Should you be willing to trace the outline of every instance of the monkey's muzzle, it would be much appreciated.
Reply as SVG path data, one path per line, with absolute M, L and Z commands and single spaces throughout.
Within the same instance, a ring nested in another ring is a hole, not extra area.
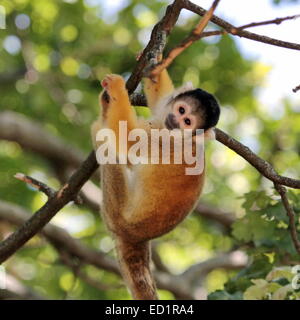
M 172 130 L 176 128 L 179 128 L 179 124 L 177 122 L 175 118 L 175 115 L 173 114 L 168 114 L 168 116 L 167 116 L 165 121 L 165 125 L 168 130 Z

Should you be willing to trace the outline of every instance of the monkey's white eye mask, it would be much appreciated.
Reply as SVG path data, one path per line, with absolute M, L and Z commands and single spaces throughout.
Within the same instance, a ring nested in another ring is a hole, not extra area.
M 175 98 L 182 93 L 193 90 L 194 88 L 192 82 L 187 82 L 182 86 L 174 90 L 172 93 L 161 98 L 158 102 L 155 109 L 156 109 L 155 113 L 159 114 L 163 114 L 162 110 L 164 110 L 167 103 L 170 99 L 174 99 Z

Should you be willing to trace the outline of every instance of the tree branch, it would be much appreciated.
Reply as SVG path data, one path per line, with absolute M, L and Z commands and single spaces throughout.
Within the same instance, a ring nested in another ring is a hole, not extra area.
M 108 284 L 103 283 L 89 276 L 80 269 L 83 267 L 84 262 L 76 257 L 75 258 L 77 259 L 74 259 L 74 255 L 72 255 L 67 251 L 55 245 L 60 257 L 60 262 L 61 262 L 72 270 L 75 278 L 74 283 L 76 280 L 76 278 L 79 278 L 85 282 L 89 285 L 95 288 L 100 291 L 104 291 L 113 289 L 117 289 L 123 287 L 123 284 L 110 285 Z
M 14 253 L 25 243 L 38 232 L 50 221 L 53 216 L 75 197 L 83 185 L 98 167 L 94 152 L 92 152 L 79 168 L 70 178 L 66 184 L 58 191 L 54 197 L 48 199 L 45 205 L 43 206 L 15 232 L 2 242 L 0 244 L 0 264 Z
M 152 241 L 151 244 L 151 257 L 156 269 L 159 271 L 165 272 L 166 273 L 170 273 L 169 269 L 168 268 L 163 262 L 160 257 L 160 256 L 157 251 L 157 245 L 158 243 L 154 241 Z
M 217 208 L 209 206 L 200 202 L 196 206 L 195 210 L 198 214 L 205 218 L 215 221 L 224 226 L 227 230 L 231 229 L 232 224 L 235 220 L 234 214 L 229 212 L 225 212 Z
M 119 270 L 116 263 L 111 259 L 104 254 L 98 251 L 89 248 L 83 244 L 78 240 L 71 237 L 69 233 L 63 229 L 54 225 L 50 223 L 40 230 L 39 231 L 42 235 L 46 237 L 48 241 L 56 247 L 66 251 L 72 256 L 76 257 L 86 263 L 111 272 L 119 274 Z M 2 200 L 0 200 L 0 219 L 4 220 L 14 225 L 19 226 L 25 224 L 28 219 L 31 215 L 27 211 L 22 208 L 18 206 Z
M 15 82 L 17 80 L 21 78 L 25 75 L 26 71 L 26 68 L 22 68 L 15 71 L 12 71 L 8 73 L 1 73 L 0 76 L 0 85 L 2 86 L 6 85 L 10 85 L 10 84 Z
M 277 174 L 277 173 L 274 169 L 268 162 L 264 160 L 259 157 L 246 146 L 231 137 L 220 129 L 216 128 L 215 130 L 216 134 L 216 139 L 220 142 L 234 151 L 242 157 L 249 163 L 259 171 L 263 176 L 276 183 L 297 189 L 300 189 L 300 180 L 298 180 L 283 176 Z
M 45 298 L 31 289 L 27 287 L 20 281 L 15 277 L 12 275 L 8 273 L 6 273 L 6 289 L 0 289 L 0 300 L 44 300 Z
M 25 183 L 30 185 L 34 188 L 42 192 L 48 196 L 48 198 L 54 198 L 56 195 L 56 191 L 42 182 L 32 177 L 25 175 L 22 173 L 16 173 L 14 177 L 19 180 L 25 182 Z M 82 204 L 82 200 L 78 194 L 74 194 L 74 199 L 75 203 L 79 205 Z
M 300 253 L 300 242 L 298 238 L 298 234 L 296 226 L 295 215 L 294 211 L 292 207 L 289 202 L 288 198 L 286 194 L 286 188 L 281 185 L 274 183 L 275 188 L 279 194 L 286 211 L 287 215 L 289 219 L 289 225 L 291 237 L 295 248 L 299 255 Z
M 157 53 L 157 43 L 162 44 L 161 49 L 160 47 L 161 52 L 164 48 L 164 44 L 161 43 L 165 36 L 168 36 L 176 23 L 180 13 L 181 9 L 183 8 L 184 0 L 176 0 L 167 7 L 165 14 L 163 17 L 153 28 L 149 42 L 140 56 L 137 64 L 126 84 L 127 89 L 130 94 L 135 90 L 142 78 L 144 69 L 148 66 L 149 62 L 149 56 L 155 57 Z
M 208 273 L 215 269 L 220 268 L 225 269 L 229 269 L 231 270 L 244 268 L 248 262 L 248 256 L 243 252 L 238 250 L 228 253 L 220 254 L 217 256 L 207 260 L 194 265 L 189 268 L 179 276 L 184 278 L 188 285 L 193 286 L 193 282 L 195 282 L 195 279 L 204 278 L 206 277 Z
M 15 112 L 9 111 L 0 112 L 0 138 L 6 140 L 18 142 L 24 149 L 36 152 L 51 161 L 59 165 L 66 165 L 74 167 L 79 167 L 84 160 L 84 156 L 83 153 L 74 147 L 70 146 L 70 143 L 64 142 L 62 140 L 47 132 L 41 125 L 34 121 L 28 120 L 28 118 Z

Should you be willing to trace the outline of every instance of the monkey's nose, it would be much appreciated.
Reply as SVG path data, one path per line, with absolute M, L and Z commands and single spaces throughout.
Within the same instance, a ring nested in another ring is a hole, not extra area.
M 167 129 L 171 130 L 177 128 L 179 128 L 179 125 L 174 114 L 168 114 L 168 115 L 165 121 L 165 125 Z

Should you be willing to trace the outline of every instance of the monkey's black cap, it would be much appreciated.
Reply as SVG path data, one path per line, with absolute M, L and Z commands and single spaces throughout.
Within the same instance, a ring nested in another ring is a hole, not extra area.
M 202 111 L 205 118 L 205 124 L 203 128 L 205 130 L 215 126 L 218 122 L 220 114 L 220 108 L 218 103 L 214 96 L 206 91 L 199 88 L 193 90 L 187 91 L 177 96 L 177 98 L 191 97 L 192 98 L 199 102 L 199 108 Z

